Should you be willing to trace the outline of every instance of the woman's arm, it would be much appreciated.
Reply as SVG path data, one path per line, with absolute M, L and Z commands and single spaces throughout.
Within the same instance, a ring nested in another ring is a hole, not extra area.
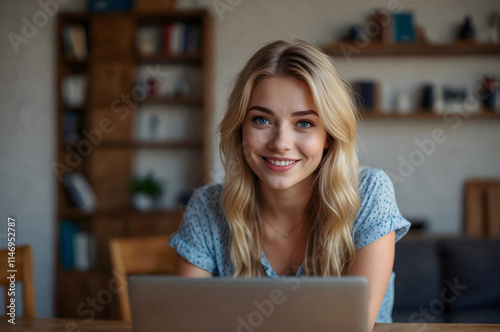
M 369 332 L 373 329 L 376 319 L 389 282 L 394 263 L 395 243 L 395 231 L 392 232 L 364 247 L 357 251 L 353 264 L 347 275 L 365 276 L 368 280 L 369 288 L 368 318 Z
M 183 277 L 204 278 L 208 278 L 213 276 L 211 273 L 196 266 L 192 264 L 177 253 L 175 264 L 175 275 Z

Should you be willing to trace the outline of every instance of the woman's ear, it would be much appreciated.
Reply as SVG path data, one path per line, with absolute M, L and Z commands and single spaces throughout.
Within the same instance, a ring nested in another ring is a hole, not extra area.
M 325 141 L 323 153 L 323 157 L 327 154 L 332 145 L 334 141 L 332 137 L 329 134 L 326 141 Z
M 326 140 L 325 142 L 324 149 L 325 151 L 330 148 L 333 143 L 334 140 L 332 136 L 328 135 Z

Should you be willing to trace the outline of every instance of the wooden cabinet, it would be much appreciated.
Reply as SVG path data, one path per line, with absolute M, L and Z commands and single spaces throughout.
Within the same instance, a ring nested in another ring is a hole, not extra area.
M 430 61 L 437 57 L 453 57 L 451 58 L 476 56 L 477 57 L 488 56 L 496 56 L 500 58 L 500 44 L 481 44 L 468 42 L 464 43 L 450 44 L 395 44 L 373 43 L 366 44 L 356 43 L 345 42 L 341 43 L 332 43 L 325 46 L 323 51 L 335 58 L 343 59 L 348 58 L 372 58 L 395 57 L 423 57 Z M 399 114 L 398 112 L 384 113 L 378 109 L 374 109 L 369 112 L 362 112 L 363 118 L 393 119 L 410 118 L 414 119 L 435 118 L 442 118 L 444 114 L 437 114 L 429 109 L 418 109 L 406 114 Z M 500 118 L 500 112 L 484 108 L 479 112 L 472 112 L 467 114 L 467 117 L 476 118 Z
M 57 161 L 53 165 L 57 183 L 57 228 L 58 240 L 61 223 L 68 221 L 76 225 L 79 232 L 85 232 L 93 241 L 88 243 L 98 260 L 85 269 L 68 268 L 61 264 L 61 249 L 59 241 L 57 247 L 56 316 L 61 317 L 89 318 L 96 319 L 118 318 L 113 274 L 111 268 L 108 247 L 109 239 L 115 237 L 170 233 L 176 229 L 181 219 L 183 210 L 182 203 L 193 189 L 206 183 L 210 170 L 209 156 L 208 117 L 212 100 L 211 22 L 207 11 L 166 11 L 150 13 L 62 13 L 58 16 L 57 37 Z M 163 184 L 164 195 L 155 208 L 147 212 L 136 210 L 131 202 L 130 182 L 134 175 L 146 175 L 151 170 Z M 97 204 L 95 210 L 84 212 L 75 205 L 62 181 L 65 174 L 81 173 L 94 191 Z M 184 48 L 172 52 L 167 43 L 174 44 L 173 38 L 185 38 Z M 148 50 L 143 50 L 144 32 L 150 32 Z M 170 40 L 166 35 L 171 28 L 181 30 Z

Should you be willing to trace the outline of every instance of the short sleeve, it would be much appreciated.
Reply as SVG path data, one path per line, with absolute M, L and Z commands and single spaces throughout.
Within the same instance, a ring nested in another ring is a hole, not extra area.
M 394 188 L 388 175 L 383 171 L 379 169 L 368 167 L 362 167 L 360 170 L 359 184 L 360 204 L 360 208 L 356 216 L 353 226 L 353 237 L 356 251 L 393 231 L 396 231 L 396 242 L 404 236 L 408 231 L 411 225 L 409 221 L 403 218 L 397 206 L 395 197 Z
M 178 230 L 170 236 L 169 245 L 181 256 L 192 264 L 213 274 L 216 272 L 215 250 L 212 238 L 212 225 L 213 207 L 210 200 L 209 187 L 202 187 L 194 192 L 188 203 Z

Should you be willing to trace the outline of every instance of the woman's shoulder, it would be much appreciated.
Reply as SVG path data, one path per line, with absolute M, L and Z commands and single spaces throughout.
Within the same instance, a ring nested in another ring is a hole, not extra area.
M 209 215 L 213 217 L 220 215 L 220 196 L 222 189 L 222 184 L 212 184 L 210 185 L 206 185 L 198 188 L 194 191 L 189 200 L 187 207 L 187 212 L 194 212 L 200 215 L 205 215 L 204 219 Z
M 208 185 L 202 186 L 198 188 L 193 192 L 192 197 L 192 198 L 196 198 L 196 199 L 208 202 L 214 201 L 218 202 L 222 188 L 222 184 L 210 184 L 212 185 Z
M 222 184 L 213 184 L 204 186 L 198 188 L 194 191 L 189 200 L 190 204 L 215 205 L 219 205 L 219 200 L 222 189 Z
M 385 192 L 389 193 L 394 192 L 394 187 L 391 179 L 387 173 L 379 168 L 366 166 L 361 166 L 359 169 L 358 187 L 361 198 L 367 194 L 372 194 L 375 192 Z
M 358 177 L 359 185 L 359 192 L 360 196 L 364 196 L 365 194 L 373 191 L 379 188 L 384 187 L 388 189 L 393 189 L 392 182 L 389 176 L 381 169 L 373 167 L 365 166 L 361 166 L 359 170 L 359 179 Z
M 386 180 L 390 181 L 390 179 L 386 172 L 381 169 L 375 167 L 365 166 L 361 166 L 359 169 L 359 181 L 360 183 L 365 182 L 371 182 L 379 180 L 385 181 Z
M 217 184 L 203 186 L 196 189 L 191 196 L 183 215 L 183 220 L 188 224 L 198 225 L 203 228 L 211 229 L 215 227 L 223 227 L 224 223 L 224 215 L 221 210 L 219 200 L 220 202 L 220 195 L 223 185 Z

